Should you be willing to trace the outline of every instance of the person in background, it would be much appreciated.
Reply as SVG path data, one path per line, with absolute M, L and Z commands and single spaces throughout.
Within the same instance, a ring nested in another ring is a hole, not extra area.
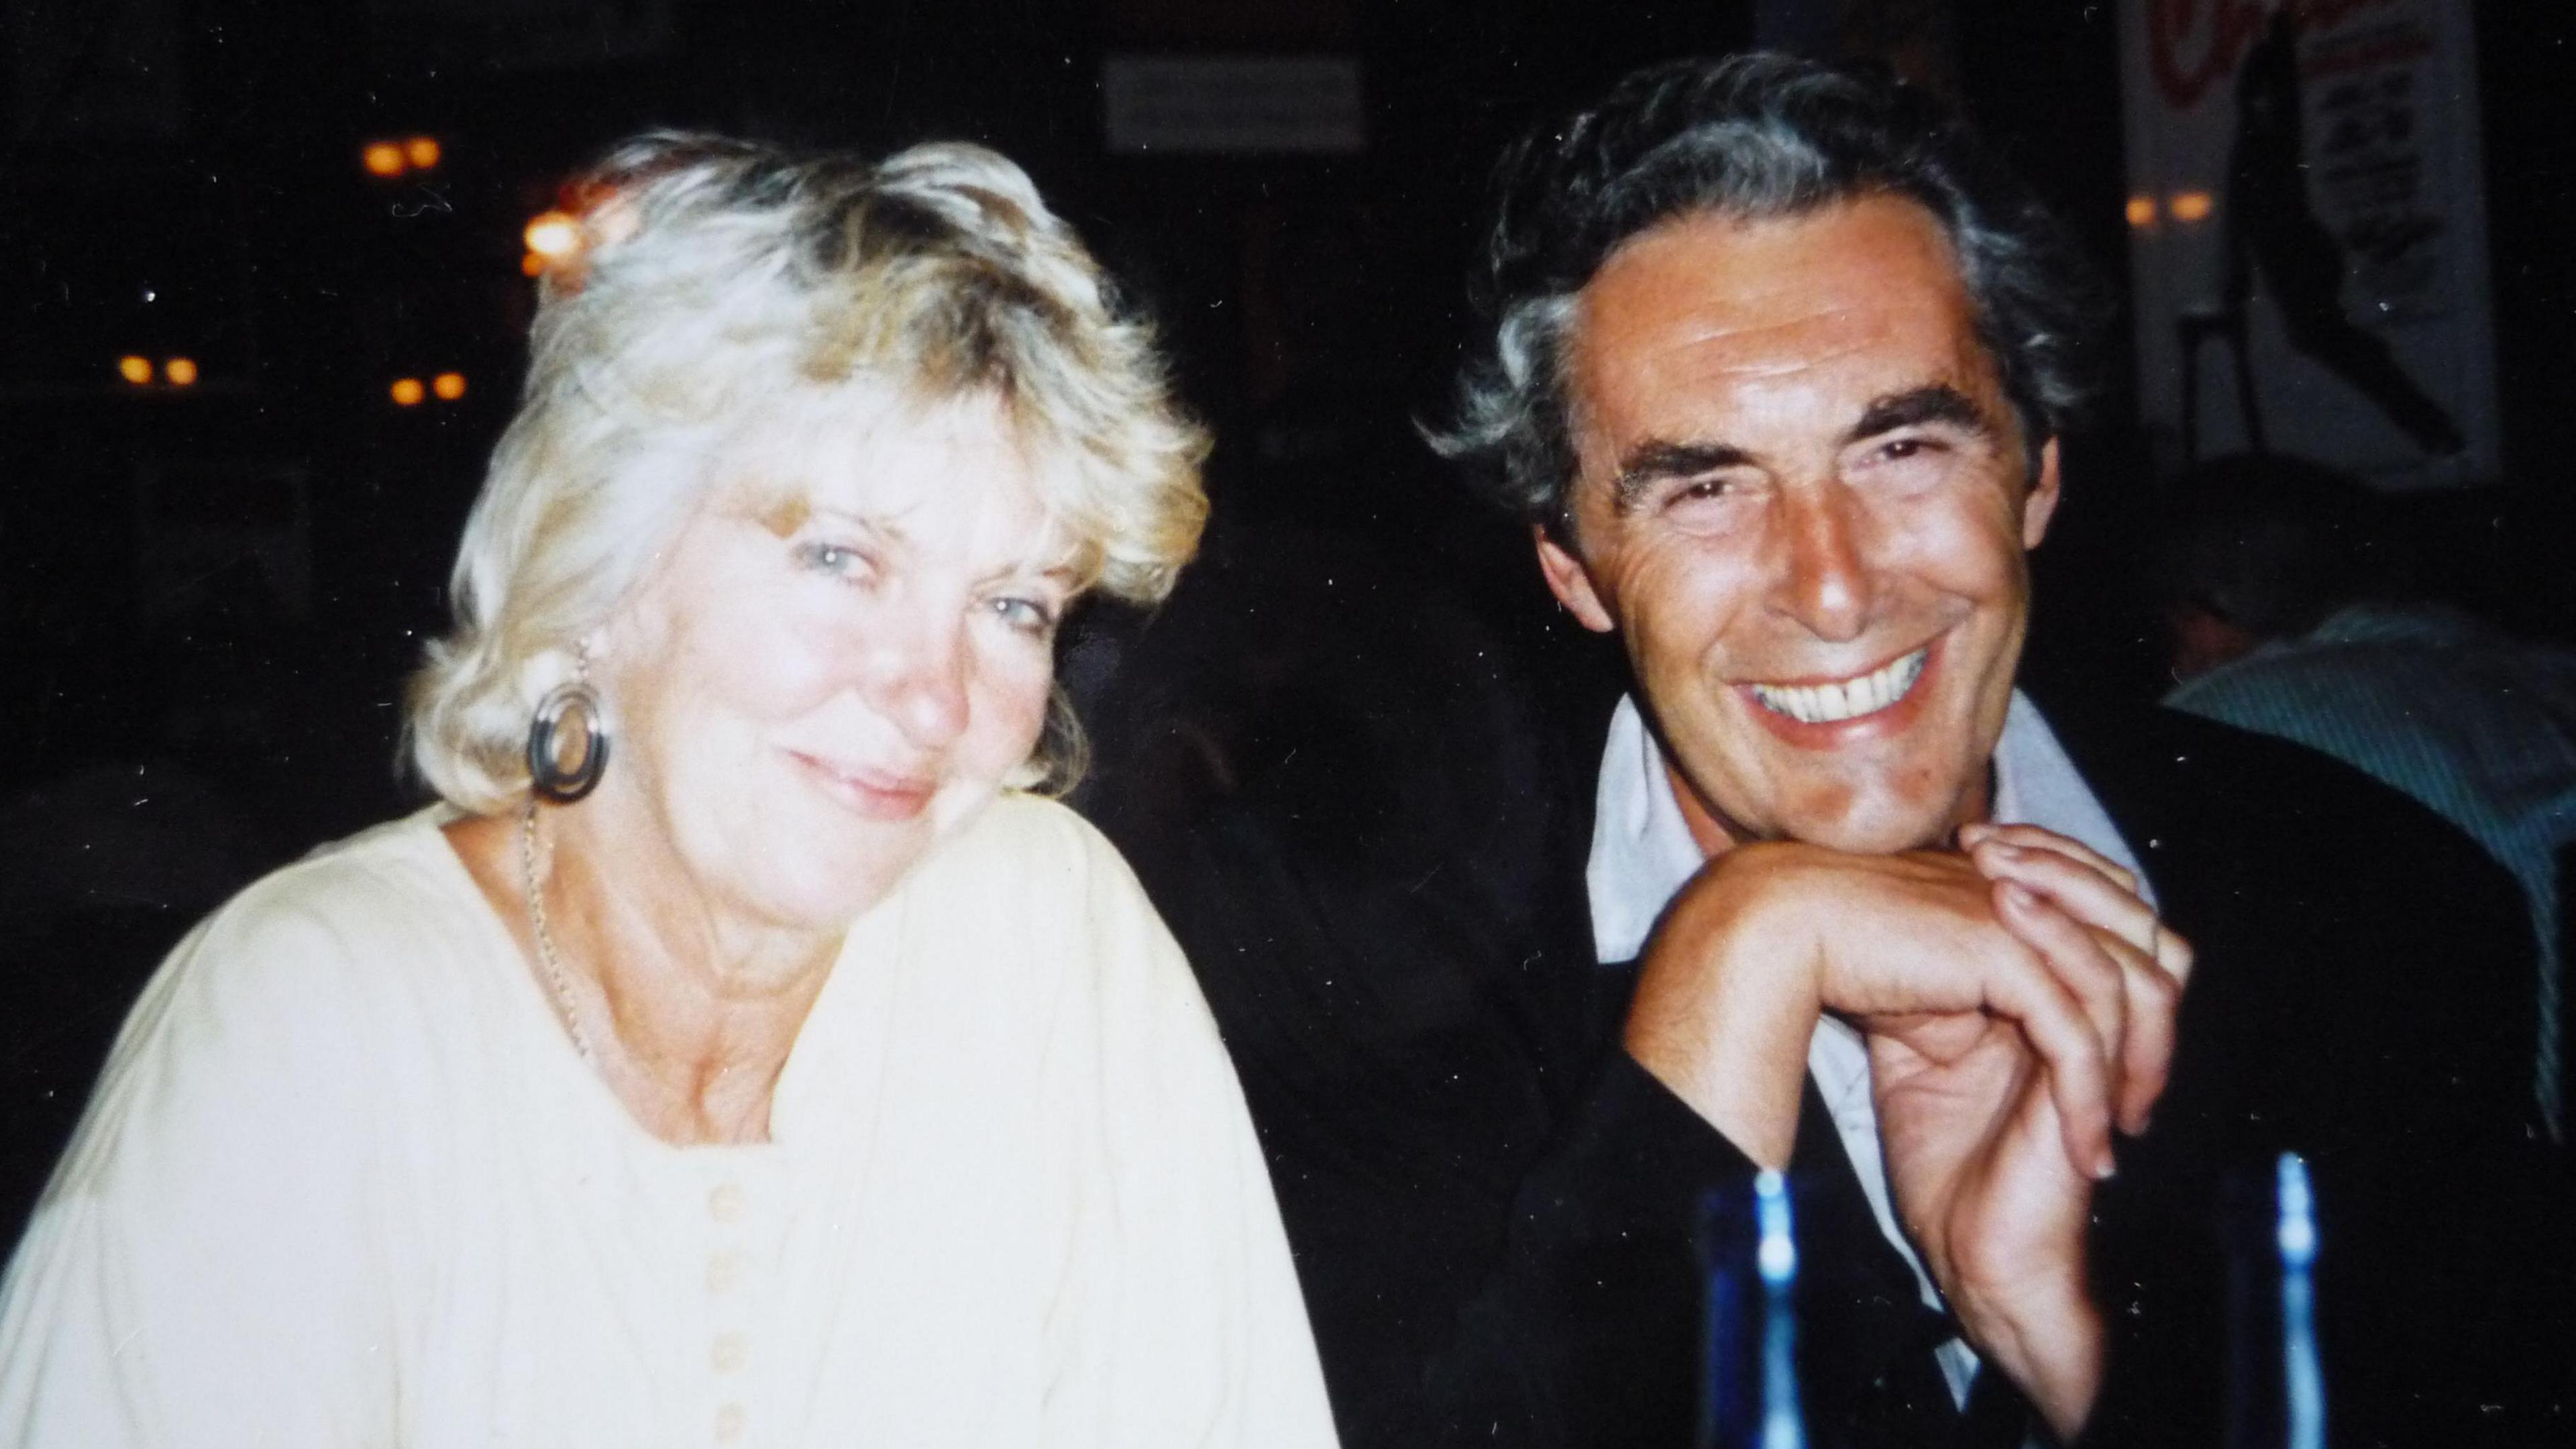
M 2562 912 L 2556 858 L 2576 840 L 2576 652 L 2517 640 L 2444 603 L 2401 597 L 2394 570 L 2373 564 L 2391 546 L 2373 496 L 2356 480 L 2311 461 L 2283 455 L 2242 455 L 2205 464 L 2176 485 L 2161 571 L 2176 686 L 2165 699 L 2175 709 L 2322 750 L 2416 799 L 2471 836 L 2514 876 L 2526 896 L 2540 950 L 2536 980 L 2532 1094 L 2553 1139 L 2564 1138 Z
M 1066 809 L 1029 791 L 1073 767 L 1072 721 L 1050 708 L 1056 624 L 1086 588 L 1146 601 L 1166 592 L 1201 530 L 1203 437 L 1172 401 L 1149 335 L 1016 166 L 972 145 L 922 145 L 880 162 L 662 134 L 624 145 L 587 178 L 586 249 L 544 283 L 526 392 L 468 524 L 453 582 L 456 620 L 412 685 L 408 751 L 441 803 L 323 850 L 251 887 L 194 930 L 145 991 L 0 1288 L 0 1438 L 17 1445 L 1331 1444 L 1334 1432 L 1268 1182 L 1232 1073 L 1186 965 L 1117 854 Z

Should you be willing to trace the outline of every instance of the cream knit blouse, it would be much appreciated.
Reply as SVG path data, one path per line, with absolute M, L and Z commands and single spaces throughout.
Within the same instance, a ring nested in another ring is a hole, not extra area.
M 0 1289 L 0 1443 L 53 1446 L 1329 1445 L 1333 1429 L 1264 1167 L 1227 1060 L 1186 965 L 1114 849 L 1061 806 L 1006 795 L 856 925 L 781 1075 L 765 1145 L 674 1148 L 644 1133 L 572 1048 L 520 954 L 426 812 L 357 836 L 259 882 L 192 932 L 143 995 Z

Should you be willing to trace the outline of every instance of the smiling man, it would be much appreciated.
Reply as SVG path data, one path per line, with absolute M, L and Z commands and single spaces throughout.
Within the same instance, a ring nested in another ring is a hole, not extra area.
M 1555 593 L 1591 629 L 1621 632 L 1661 732 L 1685 760 L 1680 798 L 1703 845 L 1792 837 L 1860 852 L 1930 845 L 1986 811 L 1984 763 L 2003 725 L 2026 621 L 2024 550 L 2039 543 L 2060 494 L 2054 439 L 2028 449 L 1985 346 L 1951 246 L 1930 212 L 1899 195 L 1867 195 L 1783 218 L 1743 219 L 1704 211 L 1655 226 L 1614 251 L 1578 296 L 1565 369 L 1575 398 L 1575 481 L 1564 522 L 1539 536 L 1540 557 Z
M 1640 76 L 1553 142 L 1524 152 L 1494 255 L 1558 259 L 1559 285 L 1504 303 L 1500 364 L 1471 382 L 1457 453 L 1519 452 L 1500 472 L 1532 508 L 1540 564 L 1555 595 L 1586 627 L 1620 636 L 1641 697 L 1613 722 L 1590 876 L 1595 931 L 1605 959 L 1640 958 L 1623 1037 L 1628 1056 L 1752 1167 L 1793 1168 L 1809 1078 L 1841 1142 L 1832 1177 L 1863 1198 L 1922 1307 L 1960 1325 L 1923 1343 L 1938 1371 L 1831 1414 L 1914 1436 L 1966 1409 L 1983 1359 L 2002 1369 L 1976 1418 L 2019 1418 L 2021 1398 L 2051 1433 L 2070 1438 L 2090 1421 L 2107 1357 L 2102 1319 L 2084 1277 L 2091 1185 L 2114 1172 L 2113 1130 L 2142 1130 L 2165 1081 L 2191 948 L 2157 918 L 2131 852 L 2026 703 L 2015 731 L 2015 671 L 2028 623 L 2027 564 L 2060 498 L 2055 399 L 2073 396 L 2070 340 L 2090 299 L 2043 221 L 1936 144 L 1946 136 L 1898 94 L 1776 60 Z M 1662 137 L 1639 129 L 1694 108 L 1708 113 Z M 1590 167 L 1605 185 L 1567 187 L 1568 171 Z
M 2269 1183 L 2282 1151 L 2305 1154 L 2320 1198 L 2324 1364 L 2339 1441 L 2525 1444 L 2567 1426 L 2563 1237 L 2513 1068 L 2531 949 L 2510 882 L 2429 813 L 2316 756 L 2177 717 L 2038 707 L 2015 686 L 2032 600 L 2027 562 L 2063 499 L 2058 440 L 2084 390 L 2079 361 L 2099 308 L 2058 229 L 1957 123 L 1905 88 L 1771 56 L 1642 71 L 1508 158 L 1478 302 L 1489 326 L 1440 445 L 1529 521 L 1548 587 L 1582 625 L 1618 637 L 1634 680 L 1597 745 L 1577 945 L 1528 936 L 1467 960 L 1492 903 L 1444 897 L 1467 872 L 1412 877 L 1390 910 L 1235 822 L 1148 877 L 1200 965 L 1265 1135 L 1347 1442 L 1679 1445 L 1724 1438 L 1755 1380 L 1727 1373 L 1754 1330 L 1707 1286 L 1749 1263 L 1734 1232 L 1764 1168 L 1786 1172 L 1797 1211 L 1800 1408 L 1818 1445 L 2204 1444 L 2280 1436 L 2279 1323 L 2262 1308 Z M 1225 894 L 1347 901 L 1320 920 L 1275 903 L 1255 931 L 1200 904 Z

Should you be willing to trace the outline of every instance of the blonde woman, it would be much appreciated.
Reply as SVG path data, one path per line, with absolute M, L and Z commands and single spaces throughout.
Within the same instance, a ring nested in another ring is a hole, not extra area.
M 252 887 L 192 933 L 143 996 L 0 1290 L 0 1437 L 42 1445 L 1327 1444 L 1332 1430 L 1293 1274 L 1238 1090 L 1188 970 L 1119 858 L 1073 814 L 1025 790 L 1068 768 L 1072 722 L 1050 706 L 1052 630 L 1085 588 L 1153 600 L 1196 545 L 1203 439 L 1170 400 L 1145 329 L 1118 310 L 1093 262 L 1010 162 L 973 146 L 921 146 L 876 165 L 702 137 L 654 136 L 618 150 L 590 177 L 585 251 L 545 283 L 526 394 L 467 527 L 455 575 L 456 621 L 412 686 L 409 755 L 443 804 L 330 847 Z

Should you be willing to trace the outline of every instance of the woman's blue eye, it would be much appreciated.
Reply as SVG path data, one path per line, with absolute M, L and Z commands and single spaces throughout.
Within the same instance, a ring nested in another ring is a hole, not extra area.
M 1013 628 L 1032 634 L 1043 634 L 1051 631 L 1056 623 L 1055 611 L 1043 602 L 1027 598 L 1011 597 L 992 600 L 990 606 L 996 615 Z
M 797 553 L 804 565 L 814 571 L 841 576 L 850 576 L 864 571 L 867 561 L 858 551 L 846 546 L 825 542 L 809 542 L 799 546 Z

